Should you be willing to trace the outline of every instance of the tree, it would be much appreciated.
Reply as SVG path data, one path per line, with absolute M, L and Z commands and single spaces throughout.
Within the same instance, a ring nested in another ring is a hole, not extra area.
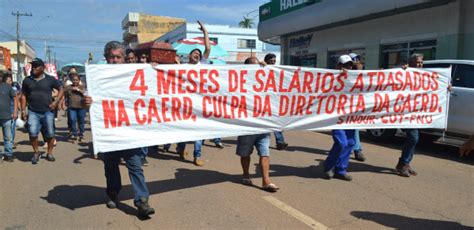
M 243 17 L 243 20 L 239 22 L 239 27 L 246 28 L 252 28 L 254 25 L 253 19 L 245 17 Z

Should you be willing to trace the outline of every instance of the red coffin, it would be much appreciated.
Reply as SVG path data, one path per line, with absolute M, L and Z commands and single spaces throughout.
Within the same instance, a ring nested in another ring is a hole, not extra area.
M 138 44 L 136 48 L 135 48 L 137 56 L 138 58 L 142 54 L 146 54 L 150 57 L 150 61 L 153 62 L 160 64 L 174 64 L 175 62 L 176 52 L 171 45 L 171 44 L 163 42 L 148 42 L 146 43 Z

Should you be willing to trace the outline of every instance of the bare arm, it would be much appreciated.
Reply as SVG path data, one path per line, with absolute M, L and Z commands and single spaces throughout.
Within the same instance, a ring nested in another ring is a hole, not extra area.
M 24 93 L 21 93 L 20 99 L 21 111 L 21 118 L 24 120 L 26 120 L 26 97 Z
M 16 95 L 14 98 L 14 107 L 12 117 L 13 120 L 16 120 L 18 115 L 18 101 L 19 95 Z
M 203 56 L 206 59 L 208 59 L 211 51 L 210 39 L 209 38 L 208 32 L 204 25 L 199 21 L 197 21 L 200 27 L 199 29 L 203 32 L 205 45 L 205 50 Z

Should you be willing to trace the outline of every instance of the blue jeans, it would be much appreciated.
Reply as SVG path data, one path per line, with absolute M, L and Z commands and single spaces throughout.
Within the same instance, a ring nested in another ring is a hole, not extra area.
M 44 136 L 45 139 L 49 139 L 54 137 L 54 112 L 50 111 L 42 113 L 40 113 L 34 112 L 30 110 L 28 113 L 29 135 L 34 138 L 38 137 L 39 133 L 43 128 L 44 134 L 43 132 Z
M 277 131 L 278 132 L 274 132 L 275 140 L 277 144 L 281 144 L 285 143 L 284 136 L 283 137 L 283 132 Z
M 412 161 L 415 150 L 416 144 L 418 143 L 419 137 L 419 130 L 417 129 L 404 129 L 402 130 L 406 133 L 406 137 L 402 151 L 401 157 L 399 158 L 399 162 L 404 164 L 408 164 Z
M 334 170 L 335 173 L 343 175 L 347 173 L 347 169 L 351 152 L 354 145 L 354 130 L 332 130 L 332 135 L 334 143 L 324 163 L 325 171 Z
M 270 145 L 270 133 L 266 133 L 264 134 L 248 135 L 242 136 L 238 136 L 238 140 L 237 145 L 236 154 L 242 157 L 249 157 L 253 151 L 254 146 L 257 150 L 257 154 L 262 157 L 269 157 L 270 153 L 269 147 Z
M 139 148 L 141 149 L 142 157 L 142 158 L 146 158 L 147 155 L 149 151 L 149 148 L 147 147 L 141 147 L 143 148 Z
M 85 119 L 86 114 L 86 110 L 81 108 L 69 108 L 68 111 L 69 123 L 70 121 L 72 135 L 77 136 L 83 137 L 84 133 Z M 79 126 L 79 132 L 78 134 L 77 125 Z
M 359 130 L 355 130 L 354 137 L 355 143 L 352 150 L 355 152 L 362 152 L 361 144 L 360 143 L 360 139 Z
M 2 127 L 3 136 L 4 144 L 4 149 L 3 153 L 7 156 L 12 156 L 12 149 L 13 145 L 12 138 L 12 130 L 11 132 L 12 126 L 12 119 L 5 120 L 3 118 L 1 121 L 0 119 L 0 124 Z
M 12 125 L 11 129 L 12 137 L 12 143 L 13 145 L 14 141 L 16 133 L 16 120 L 12 120 Z
M 202 145 L 203 141 L 201 140 L 199 140 L 194 142 L 194 153 L 193 151 L 194 158 L 200 158 L 202 155 L 201 148 L 202 150 Z M 180 151 L 185 151 L 186 145 L 186 143 L 185 142 L 181 142 L 177 144 L 177 148 L 175 149 L 179 152 Z
M 128 170 L 131 183 L 134 190 L 134 201 L 137 202 L 139 201 L 140 197 L 148 198 L 149 192 L 145 180 L 142 167 L 142 156 L 141 149 L 131 149 L 127 150 L 109 152 L 105 153 L 103 158 L 105 173 L 107 184 L 106 192 L 108 193 L 114 192 L 119 193 L 122 187 L 119 165 L 121 158 L 125 160 Z

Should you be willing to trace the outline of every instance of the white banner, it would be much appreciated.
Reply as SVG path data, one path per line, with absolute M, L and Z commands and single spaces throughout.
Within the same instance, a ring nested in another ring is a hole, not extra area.
M 378 128 L 430 128 L 445 129 L 447 124 L 448 96 L 447 90 L 451 75 L 451 69 L 400 69 L 353 71 L 344 72 L 336 70 L 282 66 L 268 66 L 263 68 L 255 65 L 221 66 L 205 65 L 160 65 L 155 68 L 147 64 L 125 64 L 121 65 L 87 65 L 86 70 L 89 94 L 94 100 L 90 110 L 94 149 L 95 153 L 112 151 L 170 143 L 289 130 L 369 129 Z

